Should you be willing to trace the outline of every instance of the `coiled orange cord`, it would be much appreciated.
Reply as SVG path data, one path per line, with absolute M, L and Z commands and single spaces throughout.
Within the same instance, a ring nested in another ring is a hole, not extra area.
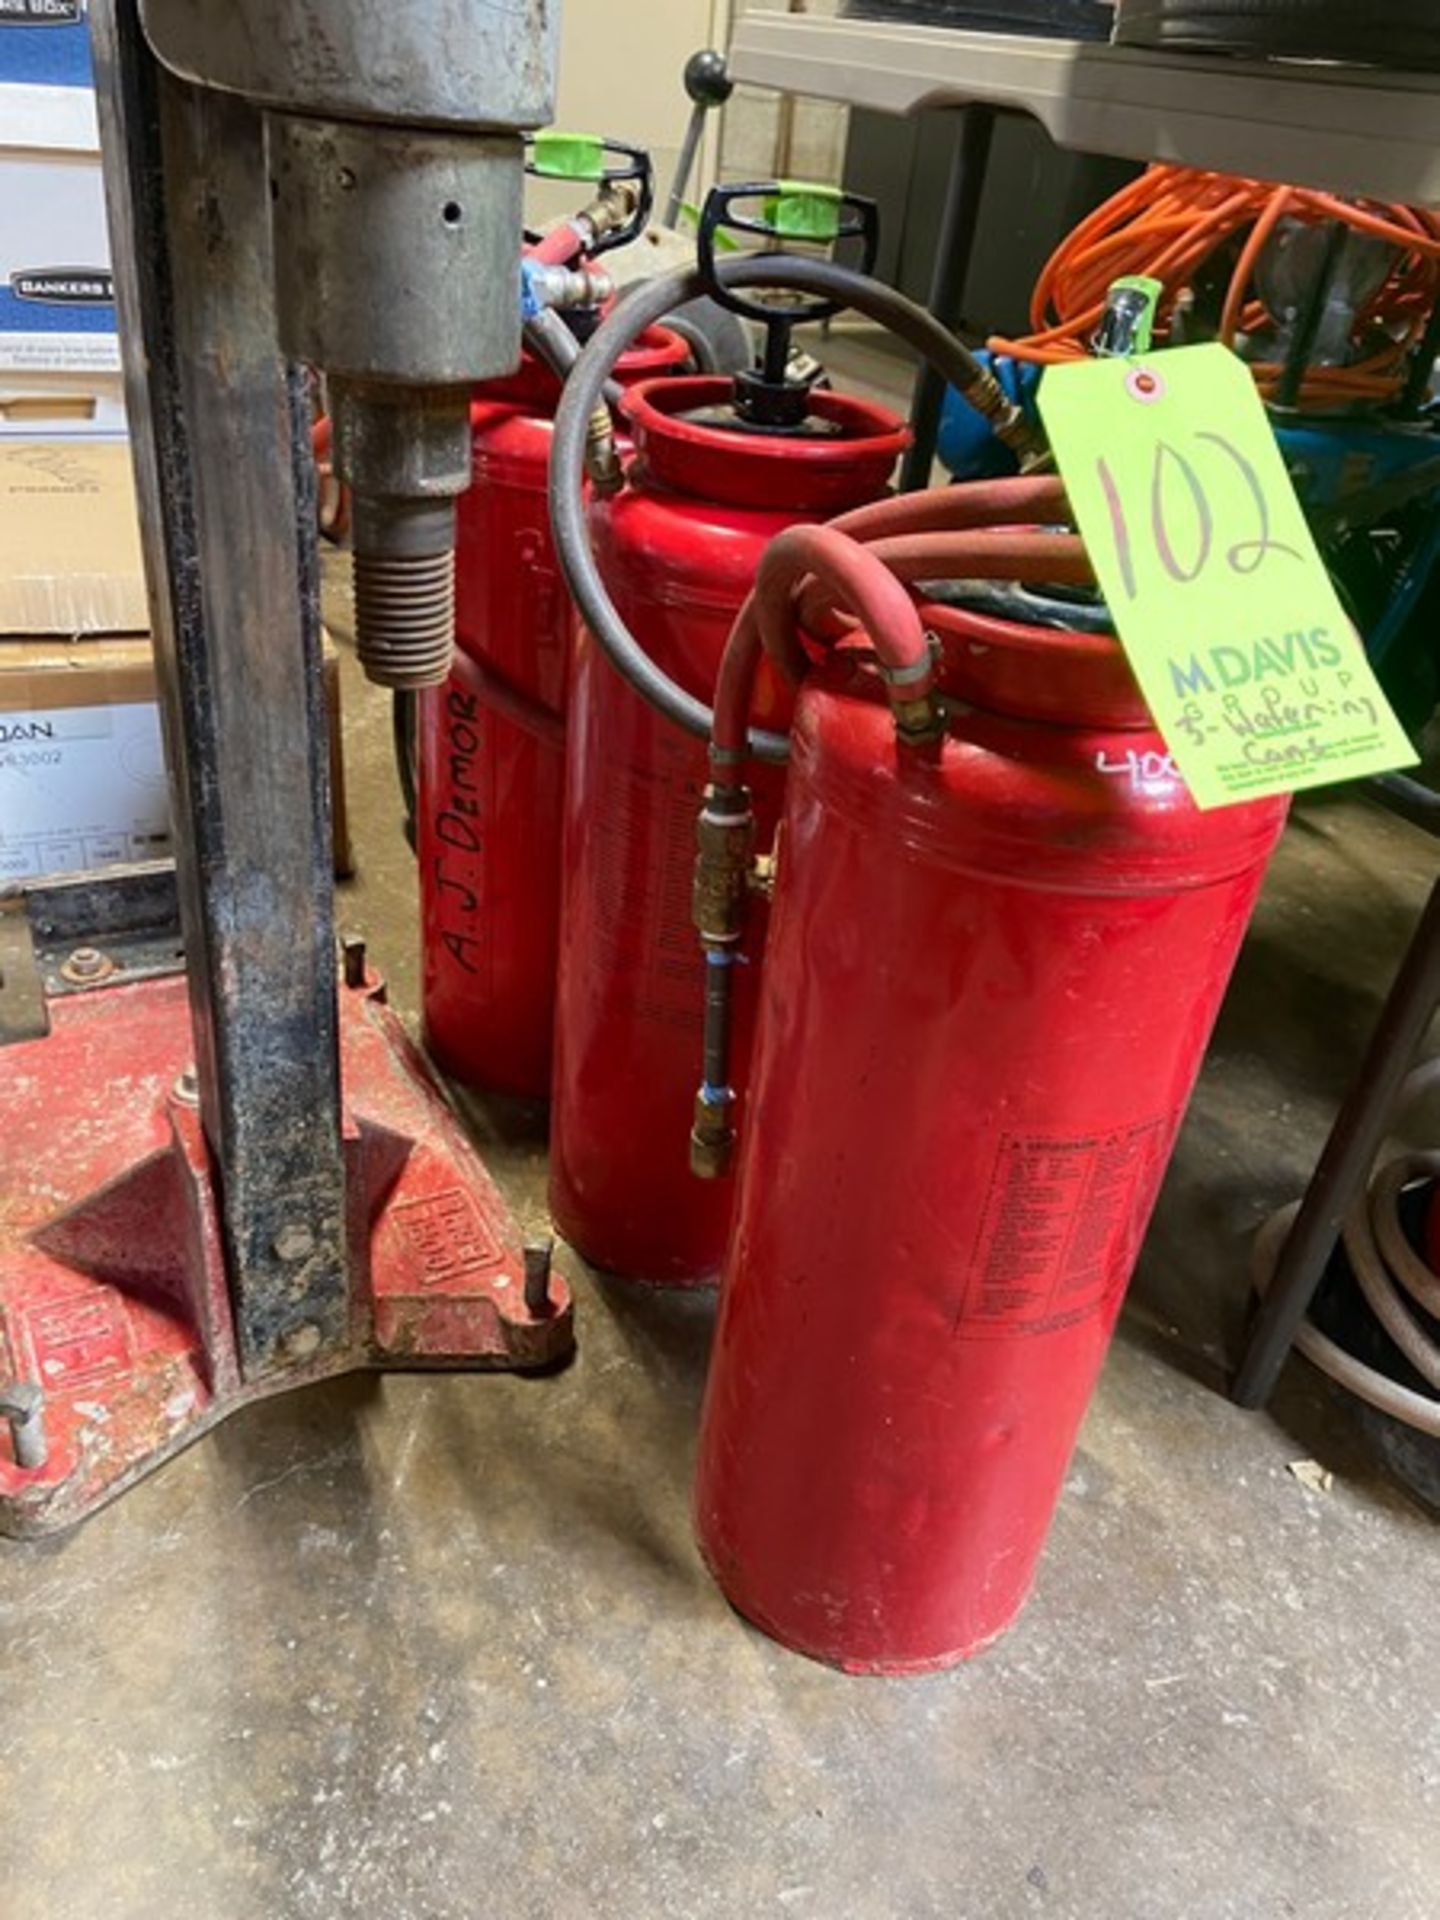
M 1158 163 L 1090 214 L 1067 236 L 1043 268 L 1031 299 L 1031 334 L 1017 341 L 996 337 L 987 342 L 992 352 L 1043 365 L 1087 357 L 1112 283 L 1122 276 L 1147 275 L 1164 284 L 1158 312 L 1158 337 L 1165 338 L 1178 301 L 1207 260 L 1232 236 L 1245 236 L 1229 282 L 1218 335 L 1228 346 L 1275 323 L 1251 284 L 1265 244 L 1284 218 L 1319 224 L 1337 221 L 1391 243 L 1398 252 L 1382 285 L 1357 313 L 1354 346 L 1360 357 L 1345 367 L 1312 366 L 1305 371 L 1298 402 L 1309 408 L 1393 399 L 1405 385 L 1408 352 L 1422 332 L 1440 288 L 1440 215 L 1395 203 L 1347 200 L 1322 192 Z M 1282 369 L 1274 362 L 1254 362 L 1251 367 L 1263 395 L 1272 395 Z

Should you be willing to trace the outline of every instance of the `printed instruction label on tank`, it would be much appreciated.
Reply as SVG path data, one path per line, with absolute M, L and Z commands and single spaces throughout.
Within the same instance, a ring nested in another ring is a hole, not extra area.
M 1415 763 L 1416 755 L 1383 693 L 1320 558 L 1247 366 L 1222 345 L 1214 344 L 1153 352 L 1135 360 L 1102 358 L 1047 369 L 1038 403 L 1081 532 L 1117 631 L 1159 729 L 1199 807 L 1209 808 L 1368 775 Z
M 1053 1332 L 1099 1313 L 1124 1288 L 1155 1196 L 1178 1118 L 1168 1114 L 1110 1131 L 1075 1136 L 1002 1133 L 990 1181 L 980 1230 L 955 1331 L 962 1337 L 990 1337 Z

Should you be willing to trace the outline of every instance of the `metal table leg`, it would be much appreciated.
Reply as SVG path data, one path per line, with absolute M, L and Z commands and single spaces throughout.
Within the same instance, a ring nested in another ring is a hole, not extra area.
M 985 105 L 973 105 L 960 110 L 960 136 L 952 162 L 929 297 L 930 311 L 942 324 L 953 329 L 958 320 L 975 239 L 980 205 L 990 154 L 996 111 Z M 923 489 L 929 482 L 944 397 L 944 382 L 928 365 L 917 374 L 911 409 L 912 444 L 902 465 L 901 490 L 907 492 Z
M 1267 1402 L 1338 1239 L 1343 1221 L 1358 1195 L 1381 1144 L 1398 1092 L 1440 1001 L 1440 883 L 1437 879 L 1390 992 L 1358 1076 L 1337 1117 L 1279 1259 L 1273 1279 L 1261 1305 L 1233 1389 L 1233 1400 L 1242 1407 L 1256 1410 Z

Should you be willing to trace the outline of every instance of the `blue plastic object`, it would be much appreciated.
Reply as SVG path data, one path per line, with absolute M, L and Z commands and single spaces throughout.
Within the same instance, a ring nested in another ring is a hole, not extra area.
M 949 388 L 944 399 L 937 441 L 938 458 L 957 480 L 1003 477 L 1018 472 L 1018 457 L 994 436 L 988 422 L 953 389 Z M 1012 403 L 1021 406 L 1031 424 L 1039 424 L 1034 398 L 1043 368 L 1030 363 L 1017 361 L 981 350 L 974 356 L 992 372 Z
M 1276 435 L 1299 496 L 1308 509 L 1332 506 L 1349 495 L 1393 478 L 1412 467 L 1435 459 L 1440 451 L 1440 441 L 1428 425 L 1346 419 L 1321 420 L 1312 418 L 1296 424 L 1276 424 Z
M 1384 610 L 1366 637 L 1366 650 L 1374 667 L 1380 668 L 1402 637 L 1433 575 L 1440 556 L 1440 513 L 1436 513 L 1417 547 L 1403 563 L 1392 584 L 1390 595 Z
M 1290 424 L 1275 423 L 1276 439 L 1306 510 L 1322 510 L 1436 458 L 1440 442 L 1431 420 L 1401 421 L 1351 418 L 1310 418 Z M 1365 633 L 1366 650 L 1377 668 L 1390 666 L 1386 690 L 1407 688 L 1417 664 L 1436 657 L 1429 633 L 1410 632 L 1428 588 L 1440 569 L 1440 494 L 1430 496 L 1431 522 L 1391 577 L 1384 603 Z M 996 438 L 985 419 L 950 388 L 943 404 L 937 447 L 939 459 L 958 481 L 998 477 L 1017 472 L 1017 457 Z M 1044 368 L 982 351 L 976 356 L 992 371 L 1008 398 L 1038 425 L 1036 395 Z M 1412 704 L 1421 719 L 1434 701 L 1433 673 L 1427 672 Z
M 1440 440 L 1430 424 L 1314 418 L 1295 424 L 1276 424 L 1276 436 L 1302 502 L 1309 510 L 1331 506 L 1354 493 L 1386 481 L 1419 464 L 1436 459 Z M 945 396 L 937 445 L 938 458 L 956 479 L 986 478 L 1017 472 L 1017 458 L 995 438 L 987 421 L 952 388 Z M 1038 425 L 1036 394 L 1044 368 L 980 350 L 975 357 L 991 370 L 1009 399 L 1024 409 L 1027 419 Z

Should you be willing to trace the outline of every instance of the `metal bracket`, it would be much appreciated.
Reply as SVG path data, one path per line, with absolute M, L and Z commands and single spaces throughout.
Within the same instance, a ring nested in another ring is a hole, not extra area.
M 36 960 L 32 930 L 22 902 L 13 898 L 0 898 L 0 1047 L 24 1040 L 42 1037 L 50 1030 L 40 971 Z
M 0 1046 L 45 1035 L 50 1027 L 46 999 L 173 973 L 183 968 L 175 869 L 167 860 L 55 876 L 0 893 Z
M 45 993 L 57 996 L 102 984 L 128 982 L 177 972 L 184 964 L 174 863 L 164 860 L 99 871 L 60 875 L 25 891 L 26 907 Z M 87 954 L 98 955 L 99 965 L 86 959 Z

